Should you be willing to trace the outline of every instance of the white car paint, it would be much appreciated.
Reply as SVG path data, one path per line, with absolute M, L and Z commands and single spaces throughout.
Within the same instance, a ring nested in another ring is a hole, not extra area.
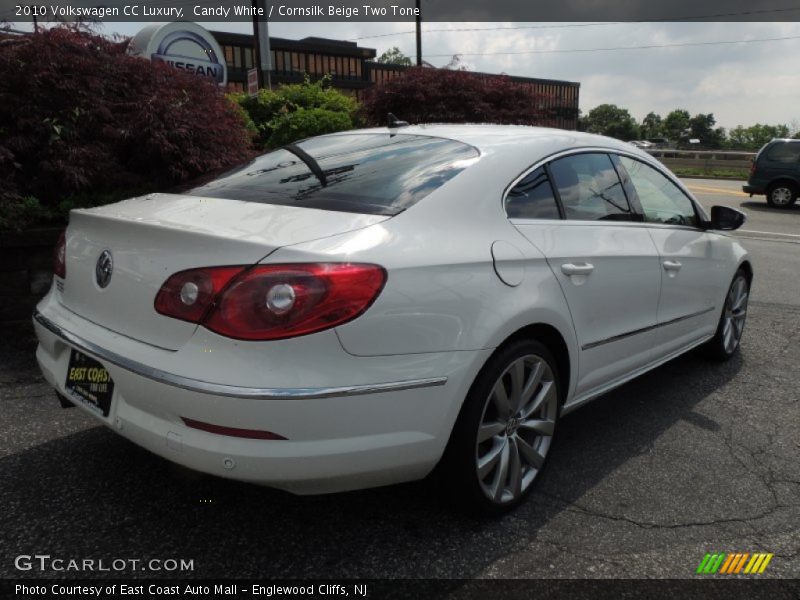
M 481 158 L 407 211 L 388 217 L 170 195 L 152 195 L 101 208 L 73 211 L 67 234 L 67 278 L 56 281 L 33 319 L 40 342 L 36 355 L 46 380 L 63 395 L 70 348 L 78 348 L 104 363 L 116 385 L 110 415 L 97 418 L 130 440 L 170 460 L 211 474 L 261 483 L 299 493 L 328 492 L 394 483 L 424 477 L 439 461 L 467 392 L 487 359 L 515 332 L 532 325 L 543 325 L 558 333 L 567 349 L 569 369 L 563 413 L 712 337 L 729 283 L 748 255 L 735 239 L 716 232 L 642 223 L 529 220 L 508 221 L 503 200 L 510 185 L 527 171 L 557 154 L 585 148 L 628 155 L 664 170 L 652 157 L 624 142 L 581 133 L 531 127 L 434 125 L 403 128 L 400 133 L 450 138 L 477 147 Z M 279 341 L 245 342 L 218 335 L 201 326 L 156 314 L 152 304 L 165 278 L 186 268 L 255 263 L 270 264 L 305 262 L 361 262 L 382 265 L 389 275 L 384 289 L 365 314 L 333 329 Z M 277 432 L 287 440 L 244 439 L 188 428 L 180 417 L 236 428 L 256 428 Z M 92 282 L 96 259 L 106 247 L 114 252 L 117 280 L 104 290 Z M 678 273 L 664 271 L 663 261 L 679 259 L 685 266 Z M 564 267 L 592 264 L 590 274 Z M 642 334 L 614 338 L 641 329 Z

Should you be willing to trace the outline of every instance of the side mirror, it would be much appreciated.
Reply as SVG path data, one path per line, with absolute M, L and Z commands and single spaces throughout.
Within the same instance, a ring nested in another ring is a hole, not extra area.
M 735 230 L 741 227 L 746 221 L 746 215 L 742 212 L 726 206 L 717 206 L 711 207 L 711 218 L 708 224 L 709 228 L 715 230 Z

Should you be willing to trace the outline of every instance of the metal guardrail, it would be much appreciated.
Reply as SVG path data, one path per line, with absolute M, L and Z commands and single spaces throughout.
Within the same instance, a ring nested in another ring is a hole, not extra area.
M 657 158 L 669 168 L 680 167 L 698 168 L 707 171 L 715 169 L 749 169 L 756 154 L 751 152 L 712 150 L 706 151 L 659 149 L 646 149 L 648 153 Z

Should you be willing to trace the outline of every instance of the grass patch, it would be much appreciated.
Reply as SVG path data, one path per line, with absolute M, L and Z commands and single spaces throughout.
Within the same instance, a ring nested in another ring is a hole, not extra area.
M 670 168 L 678 177 L 687 176 L 703 177 L 714 178 L 747 180 L 749 175 L 749 170 L 741 168 L 719 168 L 705 169 L 701 167 L 691 167 L 678 166 Z

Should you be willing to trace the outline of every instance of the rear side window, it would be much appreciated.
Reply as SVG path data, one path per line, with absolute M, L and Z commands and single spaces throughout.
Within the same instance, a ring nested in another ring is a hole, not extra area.
M 634 214 L 629 205 L 619 178 L 609 155 L 597 153 L 587 153 L 568 156 L 554 161 L 549 165 L 565 212 L 566 219 L 579 220 L 634 220 Z
M 506 210 L 508 218 L 531 219 L 561 219 L 554 193 L 544 168 L 540 167 L 531 172 L 516 184 L 509 192 L 506 198 Z
M 476 160 L 480 154 L 474 147 L 451 140 L 420 135 L 375 133 L 371 134 L 348 134 L 311 138 L 296 144 L 296 152 L 280 149 L 261 156 L 238 168 L 184 193 L 192 195 L 270 204 L 289 205 L 327 210 L 382 215 L 395 215 L 411 206 L 450 180 Z
M 766 156 L 768 160 L 783 163 L 797 163 L 800 159 L 800 142 L 795 143 L 791 142 L 783 142 L 775 144 L 767 150 Z

